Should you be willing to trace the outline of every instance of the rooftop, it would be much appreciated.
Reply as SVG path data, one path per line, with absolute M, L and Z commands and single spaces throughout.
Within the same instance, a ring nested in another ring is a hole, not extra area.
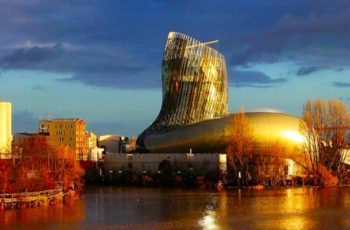
M 56 118 L 48 120 L 46 119 L 40 119 L 40 121 L 50 121 L 48 122 L 57 121 L 77 121 L 82 120 L 84 119 L 76 118 Z

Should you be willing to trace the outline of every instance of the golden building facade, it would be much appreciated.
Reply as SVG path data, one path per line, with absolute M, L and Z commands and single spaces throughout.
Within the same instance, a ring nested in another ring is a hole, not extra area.
M 204 43 L 183 34 L 171 32 L 168 37 L 163 57 L 162 68 L 162 82 L 163 100 L 160 112 L 156 120 L 137 138 L 137 151 L 147 153 L 224 153 L 226 149 L 232 142 L 232 134 L 234 129 L 233 114 L 228 114 L 228 83 L 225 60 L 224 56 Z M 281 157 L 292 159 L 297 162 L 301 162 L 303 158 L 300 149 L 306 139 L 299 132 L 300 119 L 294 116 L 282 113 L 270 112 L 252 112 L 246 114 L 253 135 L 254 149 L 255 154 L 277 154 Z M 283 147 L 284 151 L 276 153 L 271 153 L 271 147 L 277 144 Z
M 8 156 L 11 152 L 12 132 L 12 105 L 10 102 L 6 101 L 0 101 L 0 158 L 7 158 Z
M 166 44 L 162 62 L 161 79 L 162 77 L 162 105 L 159 114 L 153 123 L 139 137 L 137 143 L 139 149 L 143 149 L 143 138 L 152 133 L 164 131 L 169 129 L 197 123 L 204 120 L 212 119 L 222 117 L 228 114 L 228 91 L 226 65 L 225 59 L 223 55 L 204 43 L 182 33 L 170 32 Z
M 210 47 L 199 41 L 186 35 L 180 33 L 170 32 L 166 44 L 162 64 L 162 90 L 163 94 L 162 105 L 160 112 L 158 116 L 149 129 L 160 130 L 166 128 L 180 126 L 195 123 L 204 120 L 221 117 L 228 114 L 227 76 L 225 59 L 223 55 Z
M 86 132 L 86 125 L 85 121 L 77 118 L 75 119 L 64 119 L 42 120 L 39 121 L 39 133 L 44 134 L 45 132 L 48 136 L 48 140 L 50 144 L 56 147 L 66 146 L 70 148 L 76 155 L 77 160 L 87 160 L 88 158 L 89 140 L 89 136 Z

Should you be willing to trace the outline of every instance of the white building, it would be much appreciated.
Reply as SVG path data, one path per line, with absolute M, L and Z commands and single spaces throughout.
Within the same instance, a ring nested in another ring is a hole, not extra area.
M 99 162 L 99 161 L 103 160 L 103 150 L 105 149 L 96 147 L 92 147 L 90 148 L 89 149 L 89 156 L 88 160 L 95 162 Z
M 4 101 L 0 101 L 0 158 L 9 158 L 10 156 L 11 150 L 12 134 L 12 106 L 10 102 Z
M 101 161 L 103 158 L 103 153 L 104 149 L 102 148 L 97 147 L 97 135 L 92 132 L 87 132 L 87 134 L 89 138 L 89 150 L 88 155 L 89 155 L 88 159 L 95 162 Z
M 202 173 L 212 172 L 219 169 L 222 173 L 226 173 L 226 154 L 214 153 L 205 153 L 199 154 L 186 153 L 188 154 L 180 153 L 152 153 L 142 154 L 136 153 L 132 154 L 118 153 L 107 153 L 104 159 L 104 165 L 106 170 L 111 170 L 115 171 L 122 170 L 126 169 L 131 170 L 137 173 L 148 172 L 153 173 L 157 172 L 162 161 L 166 160 L 170 163 L 174 170 L 178 170 L 184 172 L 190 169 L 190 168 L 194 168 L 198 170 Z

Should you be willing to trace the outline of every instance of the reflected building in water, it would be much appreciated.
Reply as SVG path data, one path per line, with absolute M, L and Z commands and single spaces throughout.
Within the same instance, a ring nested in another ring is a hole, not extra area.
M 224 153 L 231 140 L 234 125 L 233 118 L 234 114 L 228 114 L 228 81 L 225 60 L 223 55 L 208 45 L 184 34 L 174 32 L 170 32 L 166 44 L 162 64 L 162 105 L 159 114 L 155 120 L 137 139 L 137 151 L 144 153 L 186 153 L 190 152 L 197 153 Z M 303 156 L 299 150 L 305 139 L 299 132 L 300 119 L 288 114 L 277 112 L 247 112 L 246 116 L 249 121 L 249 126 L 253 132 L 255 153 L 269 155 L 276 155 L 302 163 Z M 279 151 L 271 152 L 271 147 L 277 144 L 283 147 L 283 152 Z M 288 170 L 294 169 L 291 166 Z

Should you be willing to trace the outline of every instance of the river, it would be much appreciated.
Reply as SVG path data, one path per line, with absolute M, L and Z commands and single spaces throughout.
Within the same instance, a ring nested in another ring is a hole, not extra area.
M 166 188 L 133 188 L 99 187 L 97 188 L 87 188 L 80 198 L 61 205 L 17 210 L 0 211 L 0 229 L 142 229 L 270 229 L 350 229 L 350 187 L 318 188 L 288 188 L 258 191 L 246 190 L 225 191 L 221 192 L 202 190 L 197 190 Z

